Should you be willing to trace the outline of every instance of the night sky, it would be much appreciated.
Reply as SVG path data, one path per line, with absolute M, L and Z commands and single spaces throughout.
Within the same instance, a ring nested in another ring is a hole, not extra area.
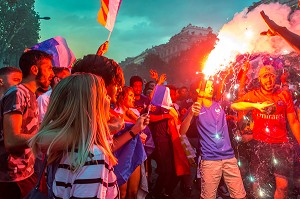
M 240 12 L 257 1 L 249 0 L 188 0 L 184 1 L 180 0 L 123 0 L 117 18 L 110 40 L 110 47 L 106 56 L 114 59 L 119 62 L 124 60 L 127 57 L 135 57 L 148 48 L 165 43 L 174 35 L 180 32 L 181 29 L 190 23 L 197 26 L 204 27 L 212 27 L 216 34 L 223 25 L 231 21 L 235 14 Z M 65 38 L 77 58 L 87 54 L 96 52 L 100 44 L 104 42 L 108 37 L 109 31 L 97 22 L 97 14 L 100 7 L 100 0 L 90 0 L 86 1 L 70 0 L 37 0 L 35 8 L 41 17 L 50 16 L 51 20 L 41 20 L 41 41 L 57 36 L 61 36 Z

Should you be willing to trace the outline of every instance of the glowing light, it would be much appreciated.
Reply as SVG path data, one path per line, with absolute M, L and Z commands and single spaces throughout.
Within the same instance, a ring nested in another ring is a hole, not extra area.
M 248 120 L 248 117 L 247 116 L 243 116 L 244 121 L 245 120 Z
M 229 93 L 225 96 L 229 99 L 231 98 L 231 94 Z
M 216 139 L 220 139 L 221 138 L 219 134 L 216 134 L 215 137 Z
M 258 193 L 260 197 L 264 197 L 265 195 L 264 191 L 261 189 L 259 189 Z
M 252 38 L 253 36 L 253 31 L 248 29 L 246 29 L 245 34 L 246 37 L 248 38 Z
M 274 157 L 273 156 L 273 161 L 274 165 L 277 165 L 278 164 L 278 160 Z
M 242 140 L 241 136 L 237 135 L 235 138 L 236 141 L 241 141 Z
M 233 30 L 223 31 L 219 33 L 218 37 L 218 41 L 216 44 L 214 49 L 212 50 L 207 59 L 204 67 L 203 72 L 207 77 L 214 76 L 217 72 L 221 71 L 225 71 L 230 65 L 230 63 L 234 62 L 237 55 L 239 54 L 243 54 L 247 52 L 249 48 L 249 46 L 240 44 L 244 42 L 242 41 L 238 41 L 235 36 L 233 36 L 231 32 Z
M 253 176 L 249 176 L 249 180 L 250 182 L 254 182 L 255 180 L 255 178 Z
M 238 160 L 238 163 L 237 163 L 240 168 L 242 164 L 240 160 Z
M 219 81 L 217 79 L 216 83 L 219 84 Z
M 282 50 L 282 54 L 286 55 L 290 53 L 288 50 L 284 49 Z
M 265 129 L 268 134 L 270 131 L 268 127 L 265 128 L 267 129 Z
M 239 84 L 235 84 L 234 87 L 235 91 L 236 90 L 239 88 Z

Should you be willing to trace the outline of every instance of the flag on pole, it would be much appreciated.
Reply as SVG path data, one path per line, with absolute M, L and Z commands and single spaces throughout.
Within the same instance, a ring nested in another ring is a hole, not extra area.
M 101 7 L 98 13 L 98 22 L 111 32 L 112 32 L 116 18 L 118 12 L 121 4 L 122 0 L 101 0 Z
M 32 50 L 38 50 L 43 51 L 53 56 L 52 63 L 54 67 L 64 67 L 71 68 L 76 59 L 72 51 L 68 46 L 67 42 L 64 38 L 60 36 L 55 36 L 57 37 L 51 38 L 49 39 L 37 44 L 30 48 Z

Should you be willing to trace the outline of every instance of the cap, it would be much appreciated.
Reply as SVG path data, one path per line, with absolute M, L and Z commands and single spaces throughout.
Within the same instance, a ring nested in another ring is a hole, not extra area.
M 259 77 L 263 76 L 267 74 L 272 74 L 276 76 L 276 72 L 273 66 L 269 65 L 267 65 L 263 66 L 260 70 L 258 75 Z

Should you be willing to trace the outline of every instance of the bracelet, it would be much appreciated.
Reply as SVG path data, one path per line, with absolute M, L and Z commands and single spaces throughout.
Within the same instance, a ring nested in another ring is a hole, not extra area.
M 135 139 L 136 134 L 132 133 L 134 132 L 130 130 L 129 133 L 133 139 L 134 137 Z

